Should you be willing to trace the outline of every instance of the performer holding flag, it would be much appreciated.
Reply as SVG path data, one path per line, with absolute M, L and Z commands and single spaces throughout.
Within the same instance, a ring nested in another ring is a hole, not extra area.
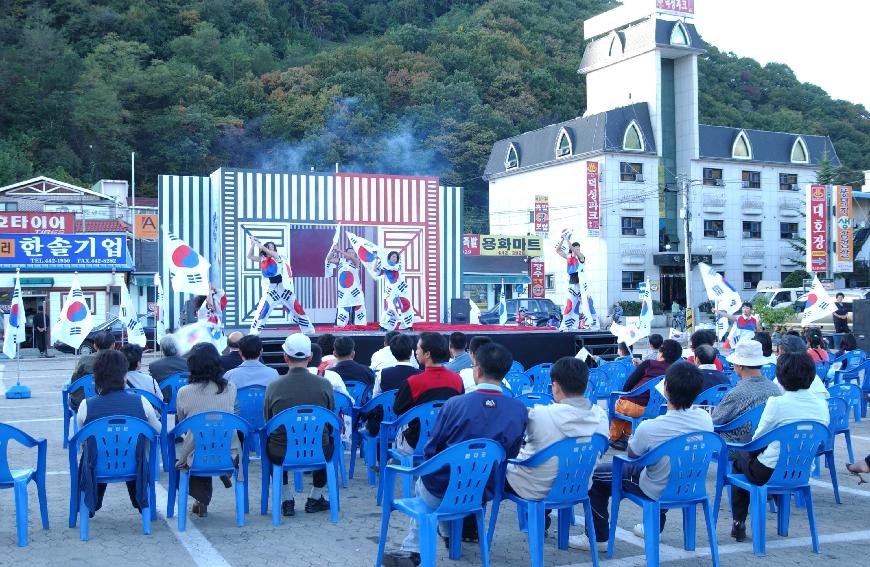
M 739 310 L 742 302 L 739 294 L 727 280 L 712 267 L 702 261 L 698 266 L 704 284 L 708 299 L 714 303 L 716 314 L 716 331 L 718 340 L 722 340 L 728 330 L 729 316 Z M 725 317 L 720 313 L 724 311 Z
M 367 240 L 351 233 L 346 234 L 363 265 L 372 276 L 384 280 L 384 310 L 380 319 L 380 327 L 388 331 L 395 330 L 398 324 L 403 329 L 411 329 L 414 321 L 414 312 L 409 295 L 409 287 L 402 274 L 403 267 L 399 253 L 391 250 L 384 259 L 381 252 L 374 244 Z
M 362 326 L 366 325 L 367 320 L 364 296 L 361 283 L 359 268 L 359 260 L 354 251 L 353 247 L 347 247 L 344 251 L 340 251 L 337 246 L 333 246 L 328 257 L 328 263 L 337 266 L 338 273 L 336 326 L 340 328 L 344 327 L 352 321 L 353 325 Z
M 560 331 L 573 330 L 578 330 L 581 311 L 585 312 L 580 300 L 580 273 L 584 270 L 585 258 L 581 251 L 579 242 L 571 242 L 571 233 L 566 230 L 561 233 L 561 238 L 556 248 L 557 254 L 565 259 L 569 283 Z M 565 244 L 569 245 L 566 250 Z
M 274 242 L 261 243 L 251 235 L 250 240 L 251 244 L 247 256 L 249 260 L 259 263 L 263 279 L 263 294 L 254 315 L 250 330 L 250 334 L 258 334 L 263 327 L 269 315 L 274 307 L 280 304 L 287 308 L 293 320 L 300 328 L 303 333 L 309 335 L 314 334 L 315 330 L 296 296 L 289 266 L 277 251 L 277 247 Z
M 741 315 L 730 315 L 724 310 L 720 310 L 719 314 L 734 322 L 734 324 L 728 336 L 728 341 L 733 349 L 742 340 L 753 339 L 756 332 L 762 329 L 761 325 L 756 317 L 752 315 L 752 304 L 749 302 L 743 302 L 741 306 Z

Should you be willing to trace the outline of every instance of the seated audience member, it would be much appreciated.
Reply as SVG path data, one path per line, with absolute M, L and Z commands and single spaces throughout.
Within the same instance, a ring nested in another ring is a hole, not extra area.
M 811 357 L 814 362 L 824 362 L 829 360 L 829 354 L 823 346 L 823 339 L 821 331 L 818 329 L 809 329 L 806 334 L 806 338 L 809 346 L 806 352 Z
M 322 360 L 321 365 L 325 368 L 329 368 L 335 364 L 334 346 L 336 337 L 330 333 L 325 333 L 316 339 L 317 344 L 321 347 L 322 353 Z
M 471 359 L 470 367 L 462 369 L 459 373 L 462 379 L 465 392 L 471 391 L 475 386 L 473 373 L 473 369 L 475 362 L 475 353 L 481 346 L 493 342 L 488 336 L 474 336 L 469 343 L 469 355 Z
M 114 336 L 109 332 L 101 332 L 96 335 L 93 341 L 95 352 L 91 354 L 85 354 L 80 356 L 70 380 L 72 382 L 85 375 L 89 374 L 93 374 L 93 369 L 97 354 L 102 351 L 110 350 L 114 350 L 115 341 Z M 75 412 L 78 410 L 79 406 L 85 395 L 83 389 L 79 389 L 70 393 L 69 398 L 69 407 Z
M 334 392 L 342 393 L 350 398 L 352 403 L 354 399 L 348 391 L 344 382 L 338 374 L 329 368 L 321 368 L 322 358 L 322 350 L 318 344 L 312 343 L 311 347 L 312 353 L 312 357 L 309 363 L 308 370 L 312 373 L 322 377 L 332 386 Z
M 787 334 L 782 340 L 778 347 L 778 352 L 780 356 L 786 353 L 808 352 L 807 345 L 803 338 L 798 335 Z M 817 374 L 813 379 L 809 387 L 810 392 L 825 400 L 829 398 L 830 395 L 824 383 Z M 781 393 L 785 391 L 777 377 L 772 382 L 780 388 Z
M 126 380 L 127 386 L 131 388 L 135 388 L 152 393 L 159 399 L 164 400 L 163 395 L 156 381 L 149 375 L 141 371 L 141 362 L 143 349 L 137 345 L 129 343 L 122 348 L 122 352 L 128 360 L 129 365 Z
M 370 368 L 359 363 L 354 360 L 355 354 L 355 343 L 350 337 L 342 336 L 335 339 L 334 348 L 335 362 L 330 369 L 335 372 L 341 377 L 343 381 L 357 381 L 362 382 L 371 387 L 374 385 L 374 373 Z
M 453 445 L 472 439 L 484 438 L 496 441 L 504 448 L 508 459 L 516 457 L 521 446 L 528 417 L 526 408 L 520 401 L 503 395 L 501 384 L 512 363 L 512 356 L 506 348 L 495 343 L 481 345 L 476 354 L 476 364 L 473 368 L 477 387 L 471 392 L 451 398 L 442 408 L 424 452 L 425 459 L 429 459 Z M 418 478 L 415 487 L 416 495 L 431 507 L 438 507 L 447 489 L 450 472 L 446 469 Z M 383 566 L 391 567 L 420 564 L 418 532 L 415 522 L 412 518 L 409 531 L 401 546 L 402 552 L 385 555 Z M 420 345 L 429 345 L 423 353 L 425 360 L 431 361 L 431 353 L 434 348 L 443 360 L 447 358 L 445 343 L 442 349 L 430 346 L 436 342 L 431 336 L 438 337 L 446 343 L 441 335 L 434 333 L 423 333 L 420 338 Z M 476 539 L 476 531 L 471 527 L 474 523 L 472 517 L 463 530 L 463 539 Z M 491 499 L 495 489 L 495 475 L 491 475 L 485 490 L 485 499 Z M 448 533 L 442 526 L 441 533 Z
M 715 349 L 716 335 L 714 331 L 706 329 L 703 329 L 696 331 L 690 336 L 689 345 L 692 352 L 701 345 L 705 344 L 709 345 Z M 718 349 L 716 352 L 717 355 L 715 363 L 717 371 L 718 370 L 723 372 L 724 366 L 718 356 Z M 690 355 L 686 360 L 694 363 L 694 356 Z
M 754 340 L 758 341 L 762 348 L 762 353 L 767 361 L 765 364 L 775 364 L 777 358 L 773 351 L 773 344 L 771 336 L 768 332 L 760 331 L 755 333 Z
M 397 390 L 412 376 L 420 373 L 419 369 L 413 366 L 410 361 L 414 354 L 415 345 L 413 339 L 408 335 L 395 333 L 390 342 L 389 348 L 392 356 L 396 362 L 393 366 L 385 367 L 378 372 L 373 395 L 378 395 L 386 391 Z
M 443 366 L 449 370 L 459 373 L 464 369 L 470 369 L 472 362 L 469 354 L 466 350 L 468 342 L 465 334 L 460 332 L 452 332 L 449 337 L 449 343 L 450 361 Z
M 693 408 L 692 403 L 701 392 L 702 382 L 701 372 L 691 363 L 682 362 L 671 365 L 667 370 L 664 387 L 668 405 L 667 414 L 640 423 L 628 443 L 628 457 L 633 458 L 642 456 L 668 440 L 691 432 L 713 432 L 713 424 L 709 414 L 701 408 Z M 612 489 L 612 464 L 603 462 L 596 467 L 589 492 L 598 550 L 606 550 L 609 528 L 609 515 L 608 506 Z M 645 468 L 628 465 L 623 468 L 622 492 L 643 495 L 655 501 L 661 496 L 671 472 L 669 459 L 663 459 Z M 589 538 L 585 534 L 569 537 L 569 545 L 584 550 L 590 550 Z M 642 523 L 634 527 L 634 534 L 643 539 Z M 661 511 L 660 521 L 661 530 L 665 524 L 665 510 Z M 669 340 L 665 340 L 662 349 L 666 350 Z
M 659 350 L 664 340 L 661 334 L 654 333 L 648 336 L 649 349 L 645 355 L 643 356 L 643 360 L 657 360 L 658 358 Z
M 715 425 L 725 424 L 766 402 L 771 397 L 775 397 L 781 394 L 779 387 L 761 375 L 760 368 L 766 363 L 761 344 L 754 340 L 744 340 L 739 343 L 733 353 L 726 358 L 733 366 L 733 370 L 740 380 L 722 399 L 719 405 L 713 408 L 712 418 Z M 751 428 L 748 424 L 735 430 L 720 434 L 727 443 L 745 443 L 751 440 Z M 705 345 L 696 350 L 696 355 L 707 346 Z
M 302 405 L 315 405 L 334 411 L 335 407 L 333 389 L 327 381 L 307 370 L 312 355 L 310 338 L 300 333 L 296 333 L 287 337 L 282 346 L 285 362 L 288 366 L 288 372 L 267 386 L 264 408 L 264 416 L 267 421 L 284 410 Z M 305 505 L 305 510 L 308 514 L 329 509 L 329 502 L 323 497 L 323 489 L 326 485 L 327 477 L 325 469 L 321 469 L 312 473 L 313 486 Z M 284 427 L 278 429 L 268 438 L 267 447 L 269 459 L 274 463 L 283 463 L 287 448 L 287 436 Z M 295 516 L 295 501 L 293 493 L 289 488 L 286 473 L 283 479 L 282 502 L 282 515 L 287 516 Z M 325 458 L 330 459 L 335 449 L 332 439 L 330 428 L 326 427 L 323 434 L 323 447 Z
M 443 401 L 463 393 L 463 385 L 461 377 L 443 366 L 449 358 L 447 339 L 439 333 L 427 332 L 420 335 L 416 350 L 416 357 L 424 368 L 421 373 L 411 376 L 400 387 L 394 403 L 394 412 L 398 416 L 421 404 L 434 401 Z M 419 420 L 414 420 L 403 430 L 398 433 L 396 439 L 396 449 L 405 454 L 413 453 L 419 437 Z
M 160 341 L 161 358 L 150 363 L 149 370 L 151 377 L 159 383 L 170 376 L 180 372 L 188 372 L 187 361 L 182 357 L 178 355 L 178 347 L 175 337 L 171 335 L 166 335 Z
M 242 362 L 239 350 L 239 342 L 244 336 L 243 332 L 236 331 L 229 334 L 227 338 L 227 344 L 228 352 L 221 355 L 221 366 L 225 373 L 239 366 Z
M 250 386 L 267 386 L 272 382 L 277 379 L 279 375 L 277 371 L 261 362 L 261 357 L 263 350 L 262 339 L 257 335 L 246 335 L 239 340 L 239 355 L 242 360 L 241 364 L 225 373 L 226 380 L 235 385 L 237 389 Z
M 623 391 L 630 392 L 642 386 L 651 380 L 664 375 L 669 367 L 680 357 L 682 349 L 676 341 L 670 339 L 663 341 L 657 360 L 645 360 L 638 365 L 624 384 Z M 615 410 L 621 414 L 633 417 L 640 417 L 644 412 L 650 396 L 648 392 L 635 397 L 623 397 L 616 401 Z M 628 444 L 628 438 L 631 433 L 631 423 L 623 420 L 613 419 L 610 425 L 610 443 L 613 448 L 619 450 L 624 450 Z
M 716 369 L 715 363 L 716 357 L 716 353 L 712 346 L 704 344 L 695 349 L 694 354 L 695 363 L 701 371 L 703 379 L 702 392 L 717 385 L 730 384 L 729 378 L 720 371 Z
M 857 342 L 854 334 L 850 333 L 846 333 L 841 338 L 838 350 L 834 356 L 834 358 L 839 358 L 847 353 L 857 349 Z M 828 379 L 834 379 L 836 371 L 842 371 L 847 369 L 848 363 L 846 359 L 837 364 L 834 364 L 829 368 L 827 376 Z
M 396 365 L 397 362 L 391 352 L 390 347 L 393 338 L 401 333 L 397 331 L 388 331 L 384 337 L 384 346 L 372 355 L 370 367 L 374 372 Z M 412 356 L 409 361 L 414 368 L 419 368 L 419 365 L 415 358 Z M 412 343 L 416 342 L 412 335 Z
M 550 373 L 554 403 L 549 405 L 537 405 L 529 410 L 526 440 L 517 458 L 523 461 L 551 445 L 568 437 L 588 439 L 595 433 L 608 436 L 607 413 L 584 396 L 588 383 L 589 370 L 585 363 L 572 357 L 563 357 L 552 366 Z M 549 494 L 558 471 L 558 464 L 555 459 L 535 467 L 525 467 L 508 464 L 505 490 L 531 500 L 540 500 Z
M 98 350 L 90 367 L 94 377 L 96 396 L 81 401 L 76 418 L 80 428 L 96 419 L 113 416 L 128 416 L 144 420 L 159 433 L 162 429 L 160 420 L 151 404 L 142 396 L 126 390 L 125 378 L 129 367 L 128 359 L 121 353 L 110 348 Z M 126 482 L 128 492 L 132 505 L 138 510 L 149 506 L 147 485 L 139 479 Z M 80 483 L 88 507 L 92 514 L 101 507 L 107 484 L 98 483 L 95 491 Z M 87 475 L 95 479 L 96 472 L 92 461 L 85 456 L 92 450 L 96 451 L 96 443 L 88 443 L 81 456 L 79 467 L 80 478 Z M 140 470 L 147 470 L 150 468 L 140 466 Z
M 781 396 L 769 398 L 752 439 L 756 439 L 780 426 L 803 420 L 815 421 L 826 426 L 829 424 L 829 411 L 827 403 L 808 390 L 815 376 L 817 366 L 807 352 L 785 353 L 779 357 L 776 370 L 777 378 L 785 391 Z M 779 459 L 779 442 L 770 445 L 760 453 L 738 452 L 732 467 L 733 473 L 744 474 L 749 482 L 755 485 L 762 485 L 768 482 Z M 731 492 L 731 502 L 733 519 L 731 536 L 739 542 L 745 541 L 746 536 L 745 522 L 748 512 L 750 497 L 748 492 L 733 485 Z
M 221 357 L 214 345 L 207 343 L 200 343 L 193 346 L 187 360 L 190 373 L 188 384 L 179 389 L 177 395 L 177 422 L 201 413 L 216 411 L 235 413 L 237 385 L 226 381 L 221 363 Z M 189 480 L 189 494 L 195 500 L 191 512 L 200 517 L 206 517 L 212 494 L 212 478 L 191 476 Z M 192 432 L 186 432 L 181 447 L 177 450 L 176 469 L 188 469 L 193 465 L 195 454 L 195 440 Z M 237 459 L 240 448 L 237 435 L 232 435 L 231 450 L 234 459 Z M 222 475 L 221 479 L 226 487 L 231 486 L 230 478 Z

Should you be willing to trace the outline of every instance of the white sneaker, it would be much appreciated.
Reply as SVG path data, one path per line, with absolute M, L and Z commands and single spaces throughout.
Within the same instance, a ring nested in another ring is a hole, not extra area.
M 635 536 L 641 539 L 645 538 L 644 537 L 644 527 L 642 523 L 639 523 L 634 525 L 632 531 Z
M 590 542 L 586 534 L 582 534 L 578 535 L 573 535 L 569 537 L 568 544 L 570 548 L 579 549 L 585 551 L 591 550 Z M 597 551 L 607 551 L 607 542 L 596 542 Z

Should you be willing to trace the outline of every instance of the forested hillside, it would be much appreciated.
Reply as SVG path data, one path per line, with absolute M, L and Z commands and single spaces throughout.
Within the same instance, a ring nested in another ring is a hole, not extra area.
M 583 113 L 586 84 L 576 72 L 583 52 L 582 21 L 613 6 L 607 0 L 211 0 L 203 1 L 157 0 L 48 1 L 0 0 L 0 184 L 41 174 L 86 184 L 101 178 L 129 178 L 129 152 L 137 151 L 137 186 L 154 192 L 158 173 L 205 174 L 220 166 L 331 170 L 337 161 L 343 170 L 440 175 L 445 182 L 468 186 L 470 229 L 485 221 L 485 185 L 479 177 L 494 140 Z M 788 66 L 759 64 L 711 49 L 700 65 L 702 122 L 831 135 L 848 172 L 841 172 L 845 181 L 860 177 L 853 171 L 870 166 L 870 118 L 864 107 L 831 99 L 819 87 L 798 83 Z

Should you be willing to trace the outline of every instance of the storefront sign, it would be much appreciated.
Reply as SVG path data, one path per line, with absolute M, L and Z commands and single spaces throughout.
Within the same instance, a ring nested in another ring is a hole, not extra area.
M 0 269 L 27 269 L 37 267 L 44 271 L 92 270 L 109 269 L 127 264 L 126 236 L 121 234 L 79 235 L 56 236 L 51 235 L 27 234 L 0 237 Z
M 469 255 L 476 256 L 480 255 L 480 235 L 472 234 L 465 234 L 463 237 L 463 255 Z
M 544 261 L 529 261 L 530 271 L 530 277 L 531 281 L 529 297 L 534 298 L 545 298 L 545 280 Z
M 541 236 L 546 236 L 549 231 L 549 210 L 548 195 L 538 195 L 535 197 L 534 220 L 535 233 Z
M 594 161 L 587 161 L 586 199 L 587 233 L 588 237 L 596 237 L 600 236 L 600 198 L 599 175 L 599 163 Z
M 543 256 L 543 238 L 535 236 L 475 235 L 469 234 L 463 236 L 463 255 L 496 256 Z
M 694 16 L 694 0 L 656 0 L 656 8 L 658 12 L 672 14 L 682 16 Z
M 836 221 L 835 229 L 836 255 L 834 271 L 844 273 L 851 273 L 853 269 L 852 200 L 852 186 L 834 186 Z
M 157 240 L 159 239 L 159 229 L 158 214 L 135 214 L 134 236 L 136 239 Z
M 75 217 L 74 213 L 38 212 L 0 212 L 0 234 L 60 234 L 75 233 Z
M 810 185 L 807 190 L 806 206 L 807 232 L 806 238 L 807 272 L 825 272 L 829 269 L 827 252 L 828 244 L 826 185 Z

